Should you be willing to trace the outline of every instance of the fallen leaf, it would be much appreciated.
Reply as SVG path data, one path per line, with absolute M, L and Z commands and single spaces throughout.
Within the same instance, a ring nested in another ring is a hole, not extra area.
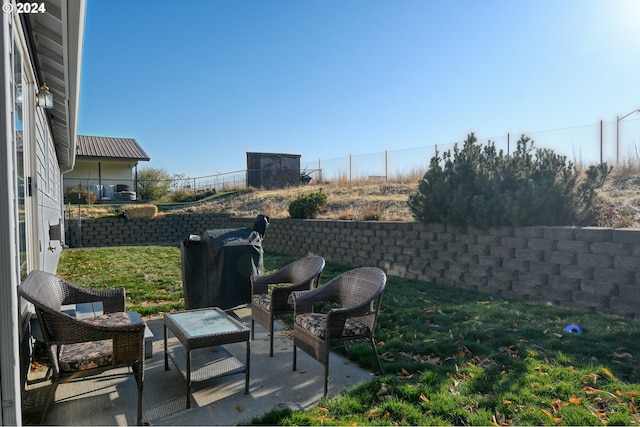
M 590 387 L 591 386 L 586 386 L 583 388 L 583 392 L 584 390 L 586 394 L 597 394 L 602 393 L 602 390 Z
M 420 397 L 421 400 L 427 403 L 431 402 L 430 401 L 424 394 L 421 394 Z
M 539 409 L 546 415 L 550 418 L 552 419 L 554 418 L 552 414 L 550 412 L 543 408 Z
M 239 405 L 237 406 L 236 407 L 237 412 L 243 412 L 243 407 Z
M 591 374 L 587 374 L 586 376 L 592 379 L 594 384 L 595 385 L 599 377 L 600 376 L 594 373 L 589 373 Z
M 629 359 L 633 359 L 633 356 L 629 353 L 618 353 L 614 352 L 612 356 L 616 359 L 623 359 L 627 358 Z
M 615 379 L 616 378 L 614 374 L 608 369 L 603 367 L 602 370 L 602 371 L 605 375 L 611 379 Z
M 326 414 L 329 413 L 329 409 L 322 407 L 318 406 L 320 407 L 317 408 L 318 412 Z
M 387 384 L 385 384 L 383 383 L 378 391 L 377 390 L 376 396 L 382 396 L 388 394 L 390 390 L 390 386 Z
M 571 397 L 569 400 L 569 403 L 577 405 L 581 403 L 581 401 L 580 399 L 575 397 Z
M 368 414 L 368 417 L 378 417 L 382 415 L 382 410 L 379 408 L 373 408 L 375 409 L 371 409 Z
M 565 403 L 558 399 L 552 402 L 551 403 L 552 408 L 554 411 L 555 414 L 561 408 L 569 405 L 569 403 Z

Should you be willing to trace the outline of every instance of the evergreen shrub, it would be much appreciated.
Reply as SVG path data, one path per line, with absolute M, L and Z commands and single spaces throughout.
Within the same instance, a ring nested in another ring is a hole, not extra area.
M 611 169 L 606 163 L 590 167 L 582 173 L 563 157 L 548 149 L 533 149 L 533 142 L 529 137 L 522 135 L 513 154 L 509 155 L 497 150 L 493 142 L 483 145 L 478 144 L 475 135 L 471 132 L 467 137 L 461 149 L 456 145 L 441 155 L 437 153 L 431 160 L 429 168 L 420 182 L 418 192 L 409 197 L 408 203 L 415 219 L 422 222 L 433 222 L 487 229 L 493 226 L 520 226 L 543 225 L 551 226 L 590 225 L 595 223 L 600 205 L 596 192 L 603 184 Z
M 327 196 L 321 189 L 317 192 L 305 195 L 300 195 L 289 204 L 288 210 L 291 218 L 307 219 L 314 218 L 320 213 L 323 212 L 327 202 Z

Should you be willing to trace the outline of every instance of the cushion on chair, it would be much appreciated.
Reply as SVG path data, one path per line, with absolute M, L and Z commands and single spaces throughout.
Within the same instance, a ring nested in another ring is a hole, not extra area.
M 101 340 L 74 344 L 69 344 L 62 346 L 60 357 L 60 370 L 70 372 L 96 368 L 104 366 L 110 366 L 113 362 L 113 349 L 112 340 Z
M 268 311 L 272 310 L 271 309 L 271 296 L 268 294 L 256 294 L 252 295 L 252 303 L 254 306 L 258 306 Z
M 308 331 L 313 335 L 323 339 L 325 338 L 326 322 L 326 314 L 314 313 L 307 313 L 296 316 L 295 323 L 300 327 Z M 367 335 L 369 332 L 369 327 L 359 321 L 352 319 L 347 319 L 341 336 L 346 337 L 354 336 L 352 337 Z
M 113 345 L 112 340 L 100 340 L 95 341 L 63 345 L 60 356 L 60 370 L 68 372 L 90 369 L 112 365 L 113 361 Z M 129 315 L 125 312 L 117 312 L 105 314 L 86 320 L 87 323 L 108 327 L 132 324 Z
M 98 316 L 84 320 L 88 323 L 98 326 L 112 327 L 117 326 L 121 326 L 131 324 L 131 320 L 127 312 L 117 312 L 113 313 L 109 313 Z
M 271 295 L 267 294 L 256 294 L 252 296 L 252 303 L 257 306 L 261 307 L 267 311 L 271 311 Z M 290 294 L 287 301 L 287 305 L 290 310 L 294 310 L 293 298 Z

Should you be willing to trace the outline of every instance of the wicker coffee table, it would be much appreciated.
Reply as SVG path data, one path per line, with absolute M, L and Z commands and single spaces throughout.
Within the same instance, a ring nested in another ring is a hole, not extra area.
M 191 408 L 191 383 L 197 381 L 202 381 L 217 377 L 245 372 L 245 395 L 249 389 L 250 353 L 250 329 L 240 322 L 217 307 L 216 307 L 164 314 L 164 340 L 165 370 L 169 370 L 168 358 L 171 359 L 187 383 L 186 394 L 186 407 Z M 244 364 L 221 346 L 225 344 L 232 343 L 246 341 L 246 360 Z M 191 359 L 192 350 L 214 346 L 211 352 L 211 358 L 207 354 L 206 362 L 192 366 Z M 184 351 L 178 346 L 168 347 L 168 328 L 183 346 Z M 186 356 L 180 354 L 186 352 Z

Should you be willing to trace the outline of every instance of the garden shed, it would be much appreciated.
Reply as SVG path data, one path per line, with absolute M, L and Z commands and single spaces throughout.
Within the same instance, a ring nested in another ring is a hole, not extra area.
M 290 186 L 298 186 L 300 183 L 300 161 L 301 155 L 295 154 L 247 152 L 247 185 L 251 187 L 271 189 L 274 188 L 282 188 Z

